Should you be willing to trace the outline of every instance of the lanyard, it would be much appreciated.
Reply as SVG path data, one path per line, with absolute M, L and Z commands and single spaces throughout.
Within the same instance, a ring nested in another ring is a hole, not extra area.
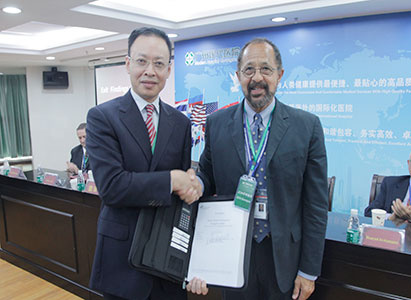
M 243 125 L 246 145 L 247 150 L 248 164 L 250 167 L 249 176 L 253 176 L 256 170 L 262 159 L 263 154 L 265 151 L 268 140 L 268 132 L 270 131 L 272 115 L 275 107 L 274 107 L 270 115 L 270 118 L 266 128 L 265 128 L 263 136 L 258 147 L 257 152 L 255 150 L 253 142 L 252 144 L 252 139 L 250 125 L 247 118 Z
M 410 205 L 411 207 L 411 179 L 410 177 L 410 182 L 408 191 L 409 195 L 409 198 L 407 203 L 409 207 Z
M 87 157 L 83 151 L 83 156 L 82 169 L 85 169 L 86 167 L 86 165 L 88 161 L 88 155 Z

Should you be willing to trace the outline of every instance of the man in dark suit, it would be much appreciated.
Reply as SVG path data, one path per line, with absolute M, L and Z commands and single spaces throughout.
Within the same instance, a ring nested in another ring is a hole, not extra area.
M 152 28 L 142 28 L 132 32 L 129 38 L 126 67 L 130 77 L 132 88 L 123 96 L 97 106 L 89 110 L 87 121 L 87 148 L 93 168 L 94 177 L 102 203 L 98 224 L 97 242 L 90 284 L 91 288 L 103 292 L 105 299 L 161 300 L 166 299 L 186 299 L 186 293 L 181 286 L 133 269 L 128 263 L 128 256 L 140 210 L 146 207 L 174 205 L 175 198 L 170 197 L 173 191 L 181 196 L 187 203 L 191 203 L 200 196 L 192 187 L 192 183 L 195 179 L 194 171 L 190 169 L 191 176 L 183 170 L 190 168 L 191 158 L 191 134 L 190 122 L 184 115 L 160 100 L 159 93 L 163 88 L 170 73 L 171 44 L 165 32 Z
M 71 150 L 71 157 L 70 162 L 67 162 L 67 170 L 73 174 L 77 174 L 79 169 L 85 172 L 92 169 L 91 168 L 86 149 L 86 123 L 82 123 L 76 128 L 76 133 L 79 140 L 80 144 Z
M 400 199 L 404 206 L 409 205 L 410 193 L 410 185 L 411 165 L 411 154 L 407 161 L 409 173 L 410 175 L 398 176 L 390 176 L 384 177 L 383 182 L 382 180 L 380 191 L 374 200 L 369 205 L 364 211 L 364 215 L 371 218 L 371 210 L 375 208 L 383 209 L 389 214 L 393 213 L 392 208 L 393 203 L 396 199 Z
M 242 292 L 224 291 L 224 298 L 232 300 L 261 299 L 307 299 L 313 291 L 316 277 L 320 274 L 327 220 L 327 161 L 322 127 L 318 118 L 310 113 L 287 106 L 276 99 L 274 94 L 284 72 L 279 51 L 276 46 L 266 39 L 255 39 L 245 45 L 238 58 L 237 75 L 246 99 L 236 106 L 216 112 L 208 117 L 205 135 L 205 148 L 199 163 L 200 171 L 198 175 L 203 182 L 205 195 L 215 194 L 224 195 L 235 194 L 240 179 L 252 181 L 249 177 L 244 179 L 244 175 L 252 176 L 257 183 L 255 203 L 266 207 L 266 212 L 254 214 L 254 237 L 252 247 L 248 288 Z M 193 282 L 191 289 L 198 289 L 200 282 Z

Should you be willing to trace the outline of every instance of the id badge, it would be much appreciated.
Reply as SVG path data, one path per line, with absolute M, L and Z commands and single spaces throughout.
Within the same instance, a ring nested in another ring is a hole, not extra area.
M 254 218 L 259 219 L 267 220 L 268 218 L 268 213 L 267 194 L 267 190 L 265 189 L 258 189 L 256 193 L 256 198 L 254 214 Z
M 235 196 L 234 201 L 234 205 L 239 208 L 249 211 L 250 211 L 251 206 L 254 196 L 256 189 L 257 183 L 255 178 L 247 175 L 244 175 L 240 177 Z

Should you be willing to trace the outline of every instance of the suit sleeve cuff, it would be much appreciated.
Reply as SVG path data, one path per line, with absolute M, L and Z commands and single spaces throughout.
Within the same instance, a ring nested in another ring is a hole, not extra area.
M 319 277 L 317 276 L 315 276 L 307 274 L 299 270 L 298 273 L 298 275 L 304 278 L 309 280 L 314 281 Z

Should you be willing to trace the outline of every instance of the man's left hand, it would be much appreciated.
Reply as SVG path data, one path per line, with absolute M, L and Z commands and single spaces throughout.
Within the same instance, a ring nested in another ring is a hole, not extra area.
M 294 283 L 294 288 L 293 292 L 292 299 L 297 300 L 304 300 L 309 298 L 309 297 L 313 292 L 315 288 L 315 281 L 310 280 L 298 275 L 297 276 Z

